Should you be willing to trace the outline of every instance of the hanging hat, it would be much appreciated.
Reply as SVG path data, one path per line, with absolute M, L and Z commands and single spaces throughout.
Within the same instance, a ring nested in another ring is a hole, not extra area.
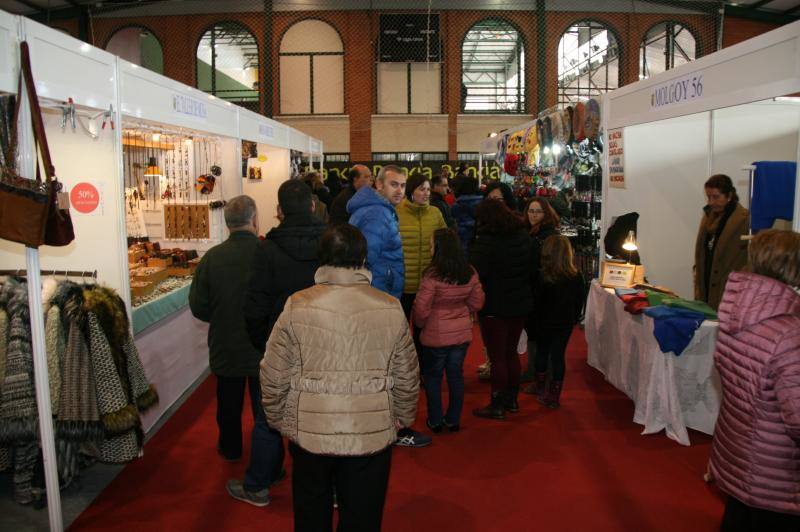
M 581 142 L 586 138 L 585 129 L 585 105 L 583 102 L 579 102 L 574 106 L 573 113 L 573 126 L 572 130 L 575 142 Z
M 587 138 L 594 140 L 598 138 L 600 125 L 600 109 L 599 104 L 596 99 L 591 99 L 586 102 L 585 121 L 585 133 Z
M 564 135 L 566 139 L 567 144 L 571 144 L 574 140 L 572 129 L 573 109 L 571 106 L 567 106 L 562 112 L 562 121 L 564 129 Z
M 203 174 L 198 177 L 196 181 L 196 189 L 202 194 L 208 195 L 212 193 L 215 185 L 216 179 L 215 175 L 209 174 Z

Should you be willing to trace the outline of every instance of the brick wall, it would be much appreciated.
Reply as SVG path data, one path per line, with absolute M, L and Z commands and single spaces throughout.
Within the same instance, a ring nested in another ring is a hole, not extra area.
M 727 47 L 749 39 L 777 28 L 779 25 L 763 22 L 734 17 L 726 16 L 724 20 L 722 46 Z

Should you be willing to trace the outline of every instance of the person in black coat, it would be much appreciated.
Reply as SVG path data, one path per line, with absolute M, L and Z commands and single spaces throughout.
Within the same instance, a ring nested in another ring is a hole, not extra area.
M 455 228 L 455 221 L 451 213 L 450 207 L 445 200 L 445 196 L 449 193 L 449 188 L 447 174 L 444 171 L 432 180 L 431 185 L 430 205 L 435 206 L 441 213 L 448 228 Z
M 491 400 L 488 406 L 472 411 L 475 416 L 497 419 L 504 419 L 506 410 L 513 413 L 519 410 L 517 399 L 520 381 L 520 363 L 516 348 L 525 319 L 532 308 L 531 278 L 532 246 L 521 217 L 511 211 L 502 201 L 486 200 L 476 208 L 477 233 L 469 249 L 470 262 L 478 273 L 485 293 L 485 304 L 479 314 L 482 333 L 491 364 Z
M 332 203 L 329 213 L 329 225 L 334 226 L 348 223 L 350 216 L 347 210 L 347 204 L 358 189 L 365 185 L 372 186 L 374 180 L 370 170 L 366 165 L 357 164 L 348 170 L 347 175 L 349 184 L 337 194 Z
M 244 305 L 244 320 L 252 348 L 263 355 L 268 337 L 289 296 L 314 284 L 314 275 L 318 267 L 318 243 L 326 225 L 313 212 L 312 194 L 310 188 L 300 180 L 288 180 L 278 188 L 278 217 L 281 221 L 278 227 L 271 230 L 257 247 L 253 256 L 246 299 Z M 258 449 L 258 454 L 254 451 L 243 481 L 231 479 L 226 486 L 229 494 L 237 499 L 260 507 L 270 500 L 261 495 L 263 491 L 254 491 L 266 479 L 268 485 L 277 479 L 276 474 L 269 469 L 270 457 L 279 457 L 282 463 L 284 453 L 283 444 L 279 433 L 269 428 L 269 437 L 259 441 L 253 438 L 252 449 Z M 260 416 L 266 426 L 263 408 L 260 408 L 261 388 L 257 386 L 258 390 L 250 394 L 257 397 Z
M 251 457 L 244 483 L 234 480 L 241 499 L 246 492 L 247 502 L 262 506 L 268 503 L 268 486 L 282 471 L 283 451 L 281 435 L 268 427 L 260 401 L 259 366 L 264 350 L 254 346 L 250 340 L 244 316 L 244 308 L 253 261 L 259 247 L 257 210 L 254 200 L 247 196 L 237 196 L 226 203 L 224 215 L 230 235 L 226 241 L 210 249 L 202 258 L 195 272 L 189 295 L 190 309 L 195 317 L 209 323 L 208 341 L 210 358 L 210 368 L 217 381 L 217 421 L 219 432 L 217 447 L 219 453 L 228 461 L 239 461 L 242 453 L 242 430 L 241 421 L 245 387 L 249 388 L 252 412 L 255 422 L 251 437 Z
M 533 295 L 536 303 L 533 320 L 535 329 L 536 344 L 535 369 L 536 373 L 534 385 L 538 388 L 538 397 L 540 402 L 549 408 L 558 408 L 565 374 L 565 351 L 574 327 L 581 319 L 586 297 L 586 283 L 574 264 L 574 256 L 571 244 L 567 238 L 561 235 L 547 237 L 542 247 L 541 262 L 541 271 L 534 284 Z M 551 365 L 552 375 L 550 383 L 545 383 L 547 367 Z
M 544 197 L 534 197 L 527 200 L 524 211 L 525 221 L 533 247 L 532 276 L 532 283 L 536 281 L 540 270 L 541 247 L 546 239 L 551 236 L 560 234 L 559 229 L 560 220 L 552 206 Z M 528 338 L 527 344 L 528 350 L 528 368 L 522 373 L 521 382 L 527 382 L 534 380 L 535 372 L 535 361 L 536 345 L 535 332 L 531 314 L 526 322 L 525 327 Z M 540 394 L 539 389 L 534 385 L 525 387 L 522 392 L 533 394 Z

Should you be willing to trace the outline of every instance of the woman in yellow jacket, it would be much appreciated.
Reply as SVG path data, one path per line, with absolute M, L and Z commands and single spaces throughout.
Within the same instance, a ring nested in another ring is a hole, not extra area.
M 409 319 L 422 274 L 431 262 L 431 239 L 435 230 L 447 227 L 439 209 L 429 204 L 431 189 L 431 184 L 428 178 L 419 174 L 415 174 L 408 178 L 406 185 L 406 197 L 396 208 L 399 221 L 399 228 L 403 251 L 405 271 L 404 286 L 401 303 L 407 319 Z M 419 329 L 415 326 L 413 335 L 418 354 L 422 353 L 419 341 Z

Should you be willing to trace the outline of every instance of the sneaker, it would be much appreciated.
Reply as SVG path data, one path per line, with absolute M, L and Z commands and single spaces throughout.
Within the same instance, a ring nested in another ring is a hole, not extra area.
M 226 489 L 230 496 L 236 499 L 258 507 L 262 507 L 267 505 L 270 503 L 270 499 L 268 495 L 268 488 L 254 492 L 245 489 L 241 480 L 233 479 L 226 482 Z
M 414 447 L 424 447 L 432 443 L 432 438 L 428 436 L 408 428 L 398 430 L 398 437 L 394 444 L 395 446 Z
M 460 424 L 449 424 L 446 420 L 442 422 L 449 432 L 459 432 L 460 428 Z

